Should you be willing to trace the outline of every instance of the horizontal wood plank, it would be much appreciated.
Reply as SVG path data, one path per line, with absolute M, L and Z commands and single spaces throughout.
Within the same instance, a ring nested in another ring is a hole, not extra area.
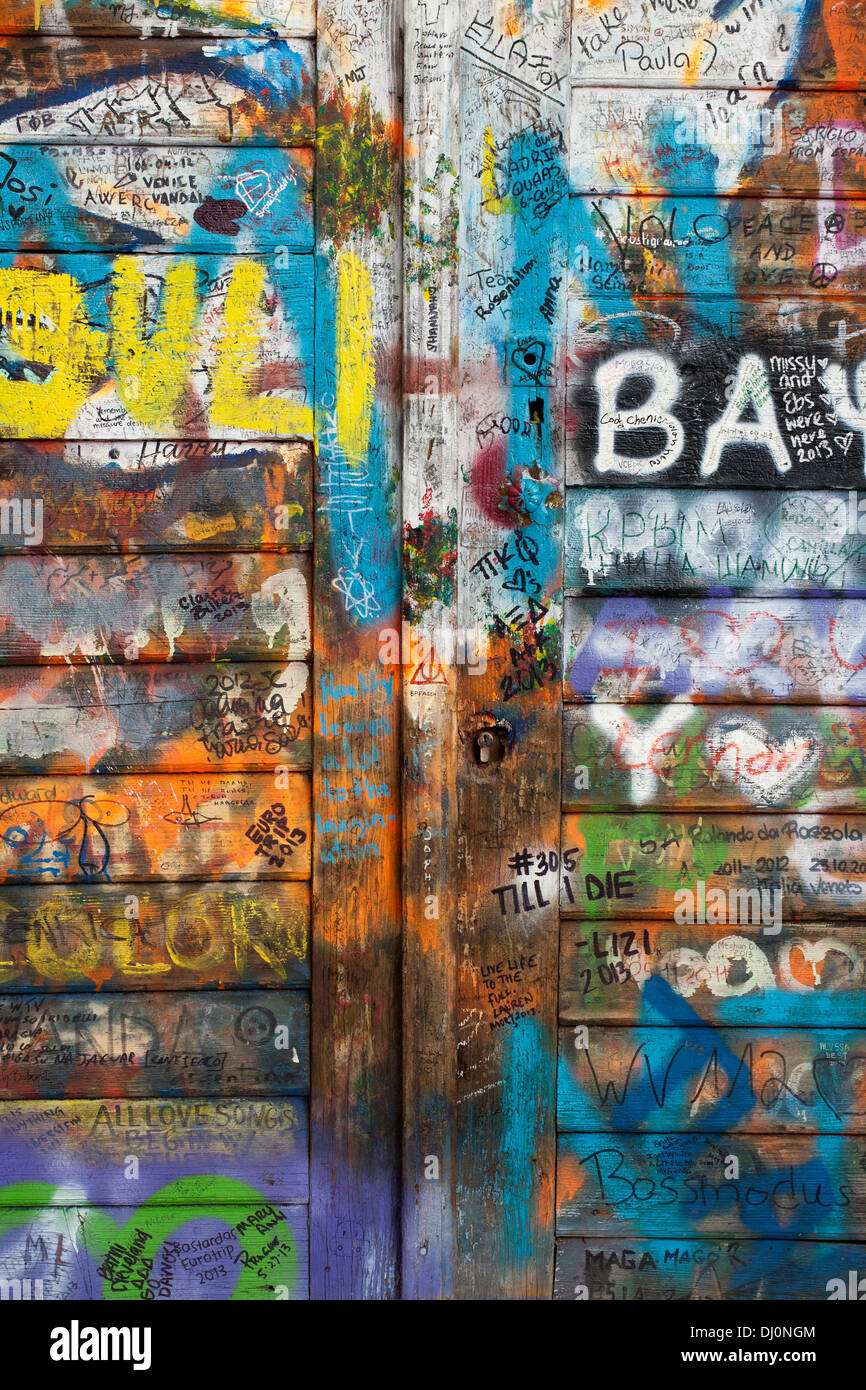
M 655 86 L 651 77 L 628 89 L 587 88 L 575 93 L 571 110 L 570 175 L 572 192 L 633 191 L 723 195 L 757 193 L 821 195 L 829 183 L 850 193 L 866 192 L 863 159 L 866 138 L 862 122 L 862 96 L 853 91 L 773 91 L 748 88 L 706 89 L 697 95 L 693 86 Z
M 310 655 L 309 556 L 293 554 L 154 556 L 95 556 L 32 554 L 0 559 L 0 664 L 112 661 L 198 661 L 220 658 L 304 660 Z
M 218 878 L 256 879 L 260 878 L 307 879 L 310 874 L 310 785 L 306 774 L 296 772 L 279 775 L 245 773 L 79 777 L 0 777 L 0 883 L 120 883 L 144 880 L 177 881 Z
M 137 145 L 62 144 L 16 145 L 0 143 L 0 249 L 43 248 L 55 251 L 180 249 L 192 252 L 270 253 L 277 250 L 310 251 L 313 245 L 312 202 L 313 150 L 305 148 L 249 150 L 179 144 L 142 147 Z
M 570 199 L 572 288 L 576 293 L 593 291 L 592 275 L 604 272 L 603 294 L 622 300 L 623 294 L 641 298 L 684 294 L 707 298 L 782 291 L 796 295 L 862 295 L 866 287 L 866 204 L 842 191 L 832 198 L 796 197 L 766 198 L 741 196 L 727 200 L 695 194 L 676 196 L 585 194 Z
M 841 1134 L 866 1133 L 866 1032 L 830 1027 L 801 1032 L 750 1027 L 723 1030 L 716 1027 L 577 1027 L 560 1029 L 557 1125 L 563 1131 L 669 1132 L 695 1130 L 733 1135 L 745 1133 L 796 1133 Z
M 311 397 L 313 257 L 286 253 L 263 258 L 203 253 L 187 255 L 30 254 L 23 265 L 10 253 L 0 254 L 0 351 L 6 363 L 0 379 L 0 437 L 77 440 L 210 437 L 218 439 L 312 437 Z
M 308 1220 L 306 1205 L 279 1206 L 269 1192 L 261 1195 L 241 1180 L 214 1178 L 206 1197 L 181 1206 L 131 1205 L 106 1211 L 86 1206 L 32 1206 L 0 1212 L 0 1279 L 12 1280 L 9 1298 L 40 1298 L 46 1301 L 136 1301 L 307 1300 L 309 1287 Z M 46 1190 L 43 1184 L 27 1184 L 33 1202 Z
M 0 553 L 21 552 L 40 545 L 51 551 L 128 551 L 308 549 L 312 543 L 311 503 L 312 455 L 309 444 L 262 441 L 235 443 L 206 440 L 70 443 L 55 441 L 0 443 Z
M 9 1100 L 123 1097 L 133 1099 L 167 1096 L 266 1096 L 305 1094 L 309 1086 L 309 1002 L 305 991 L 243 992 L 218 991 L 206 993 L 139 993 L 130 998 L 123 995 L 0 996 L 0 1086 Z
M 133 894 L 126 885 L 93 884 L 46 887 L 6 885 L 0 891 L 0 989 L 3 993 L 65 991 L 235 988 L 239 986 L 286 988 L 309 983 L 310 891 L 304 882 L 259 882 L 253 884 L 227 883 L 159 884 L 137 885 Z
M 563 805 L 569 809 L 658 808 L 803 810 L 866 809 L 866 712 L 844 706 L 792 708 L 781 704 L 765 707 L 673 704 L 624 708 L 616 703 L 566 707 L 563 720 Z
M 11 142 L 58 141 L 107 143 L 129 141 L 146 146 L 165 142 L 287 144 L 310 142 L 315 136 L 314 86 L 315 82 L 314 43 L 303 39 L 274 39 L 215 42 L 190 39 L 152 40 L 70 37 L 53 40 L 37 36 L 0 39 L 0 137 Z
M 856 1026 L 866 1025 L 866 924 L 821 922 L 786 925 L 772 937 L 753 922 L 731 924 L 728 928 L 707 924 L 681 925 L 635 921 L 618 922 L 614 928 L 564 920 L 561 935 L 559 1013 L 563 1023 L 668 1023 L 675 1011 L 678 1024 L 756 1025 L 765 1027 Z
M 564 1135 L 559 1137 L 557 1173 L 558 1235 L 617 1237 L 622 1235 L 669 1239 L 672 1230 L 691 1232 L 692 1239 L 722 1236 L 738 1239 L 746 1237 L 833 1239 L 862 1239 L 866 1232 L 866 1139 L 852 1136 L 843 1142 L 836 1136 L 723 1136 L 701 1133 L 696 1126 L 694 1131 L 661 1135 L 594 1134 Z M 724 1177 L 729 1156 L 738 1158 L 739 1177 Z
M 840 1280 L 845 1298 L 850 1296 L 850 1272 L 854 1271 L 854 1287 L 866 1271 L 866 1246 L 839 1242 L 770 1240 L 696 1239 L 691 1235 L 678 1236 L 673 1229 L 663 1240 L 596 1240 L 574 1237 L 557 1241 L 554 1298 L 557 1302 L 576 1299 L 630 1301 L 713 1300 L 736 1301 L 826 1301 L 830 1279 Z M 688 1230 L 684 1222 L 676 1229 Z
M 89 1204 L 101 1206 L 127 1206 L 133 1193 L 138 1203 L 154 1198 L 168 1206 L 193 1204 L 209 1199 L 211 1180 L 228 1178 L 251 1185 L 277 1204 L 308 1201 L 308 1109 L 305 1099 L 232 1097 L 224 1100 L 173 1098 L 117 1101 L 113 1099 L 8 1102 L 0 1106 L 0 1209 L 29 1203 L 27 1188 L 35 1182 L 52 1186 L 51 1204 L 68 1202 L 70 1192 L 85 1193 Z M 131 1179 L 129 1156 L 138 1159 L 138 1173 Z
M 866 891 L 866 819 L 861 815 L 750 815 L 686 813 L 658 814 L 636 810 L 629 813 L 589 813 L 562 817 L 561 911 L 570 918 L 663 918 L 684 924 L 705 920 L 721 928 L 734 920 L 734 912 L 773 930 L 791 919 L 813 919 L 818 914 L 833 917 L 863 916 Z M 519 863 L 510 887 L 498 889 L 504 911 L 521 913 L 534 906 L 529 884 L 534 875 L 537 892 L 546 893 L 551 869 L 547 861 L 548 876 L 538 874 L 538 865 Z M 729 899 L 728 890 L 752 892 L 753 897 Z
M 828 12 L 807 13 L 799 0 L 781 0 L 773 5 L 740 3 L 720 8 L 715 0 L 650 0 L 649 5 L 640 0 L 576 0 L 572 7 L 571 71 L 574 82 L 582 86 L 616 84 L 630 87 L 652 82 L 698 89 L 722 85 L 740 90 L 751 86 L 774 89 L 802 86 L 863 87 L 866 68 L 866 48 L 859 9 L 851 0 L 843 0 Z M 579 101 L 584 93 L 575 91 L 572 100 Z
M 805 296 L 691 300 L 671 297 L 658 304 L 615 306 L 600 296 L 597 302 L 576 296 L 570 301 L 567 382 L 568 482 L 581 484 L 726 487 L 858 488 L 864 479 L 864 436 L 858 383 L 866 324 L 866 303 Z M 603 291 L 607 278 L 602 268 L 588 276 L 593 291 Z
M 164 665 L 13 667 L 0 668 L 0 773 L 116 773 L 152 770 L 178 773 L 213 769 L 263 771 L 282 766 L 305 769 L 311 762 L 312 703 L 306 663 L 243 663 L 214 666 L 168 666 Z
M 835 592 L 866 593 L 866 538 L 857 530 L 856 498 L 850 503 L 848 494 L 811 492 L 723 491 L 569 488 L 566 497 L 565 558 L 564 581 L 568 591 L 698 592 L 721 589 L 768 595 L 819 589 Z
M 859 599 L 735 599 L 713 596 L 709 598 L 673 599 L 624 596 L 606 599 L 568 598 L 565 607 L 565 700 L 638 701 L 786 702 L 790 704 L 858 704 L 866 701 L 866 603 Z
M 205 8 L 190 0 L 178 0 L 167 7 L 155 6 L 148 0 L 121 0 L 107 4 L 102 0 L 24 0 L 3 0 L 0 21 L 1 32 L 50 35 L 76 33 L 98 33 L 169 38 L 205 35 L 249 37 L 279 35 L 314 36 L 316 28 L 314 0 L 239 0 L 235 3 L 218 2 Z

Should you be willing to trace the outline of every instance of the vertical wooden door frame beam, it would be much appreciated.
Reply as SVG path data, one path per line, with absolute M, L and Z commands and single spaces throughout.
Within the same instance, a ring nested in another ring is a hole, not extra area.
M 404 1299 L 437 1299 L 454 1297 L 456 1066 L 456 938 L 457 766 L 456 671 L 461 652 L 456 629 L 457 536 L 457 423 L 456 408 L 458 167 L 459 163 L 458 0 L 406 0 L 404 43 L 404 468 L 403 472 L 404 568 L 402 652 L 404 731 L 403 1219 L 402 1276 Z
M 461 143 L 460 312 L 458 425 L 460 488 L 459 622 L 490 639 L 487 672 L 458 669 L 460 877 L 459 898 L 459 1061 L 457 1107 L 458 1297 L 465 1299 L 549 1299 L 552 1295 L 554 1250 L 555 1102 L 560 806 L 564 344 L 568 211 L 569 7 L 515 6 L 508 0 L 495 0 L 482 11 L 473 0 L 461 0 Z
M 549 1298 L 552 1290 L 558 892 L 555 865 L 560 821 L 562 388 L 567 192 L 543 210 L 512 191 L 510 148 L 516 140 L 565 167 L 568 101 L 568 23 L 516 18 L 506 0 L 497 0 L 493 21 L 510 55 L 539 50 L 564 95 L 555 104 L 536 72 L 536 90 L 490 76 L 481 42 L 477 60 L 466 38 L 477 17 L 469 1 L 409 2 L 404 40 L 406 73 L 423 75 L 423 31 L 443 24 L 443 54 L 463 61 L 442 92 L 422 77 L 407 101 L 408 188 L 400 183 L 399 0 L 382 0 L 378 24 L 367 27 L 346 2 L 326 0 L 318 14 L 316 405 L 317 446 L 314 815 L 313 1037 L 311 1149 L 311 1261 L 313 1298 L 389 1298 L 399 1295 L 401 1256 L 407 1298 Z M 364 758 L 381 788 L 379 829 L 361 828 L 345 857 L 338 823 Z M 493 498 L 478 424 L 498 408 L 519 411 L 523 443 L 506 446 Z M 494 276 L 532 263 L 487 334 L 475 253 Z M 504 955 L 526 959 L 520 989 L 504 1012 L 491 1002 L 489 972 Z M 517 872 L 517 888 L 539 896 L 532 914 L 509 918 L 496 891 Z M 490 641 L 490 667 L 480 656 L 440 635 L 468 632 Z M 505 541 L 513 550 L 494 581 L 479 560 Z M 541 342 L 545 374 L 518 355 L 529 338 Z M 346 719 L 367 728 L 335 746 L 330 729 Z M 407 439 L 405 505 L 401 499 L 400 415 Z M 453 273 L 458 191 L 461 218 L 459 278 Z M 529 852 L 535 869 L 522 880 L 511 861 Z M 405 289 L 401 266 L 400 217 L 408 251 Z M 518 569 L 541 585 L 520 588 Z
M 316 418 L 315 571 L 311 1144 L 311 1296 L 315 1299 L 379 1300 L 398 1297 L 400 1236 L 401 681 L 399 667 L 380 663 L 383 633 L 400 627 L 401 275 L 401 204 L 400 67 L 402 0 L 378 0 L 375 11 L 356 12 L 348 0 L 318 0 L 317 69 L 315 414 Z

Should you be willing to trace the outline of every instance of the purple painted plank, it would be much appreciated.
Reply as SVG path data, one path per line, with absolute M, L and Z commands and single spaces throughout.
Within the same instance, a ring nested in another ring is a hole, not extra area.
M 286 1203 L 308 1200 L 308 1108 L 305 1099 L 241 1097 L 223 1100 L 178 1098 L 135 1100 L 111 1099 L 9 1102 L 0 1106 L 0 1208 L 32 1201 L 22 1184 L 45 1183 L 53 1187 L 52 1204 L 83 1200 L 99 1206 L 137 1204 L 159 1193 L 161 1201 L 194 1203 L 210 1196 L 214 1178 L 233 1178 L 247 1183 L 273 1202 Z

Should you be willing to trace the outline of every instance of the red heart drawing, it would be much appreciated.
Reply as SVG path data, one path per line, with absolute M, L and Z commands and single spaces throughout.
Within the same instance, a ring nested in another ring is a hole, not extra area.
M 735 677 L 751 672 L 764 662 L 772 661 L 781 648 L 785 634 L 784 626 L 780 619 L 773 614 L 761 611 L 752 614 L 738 622 L 727 613 L 717 610 L 702 610 L 683 621 L 680 630 L 681 636 L 690 649 L 709 663 L 715 669 Z M 705 649 L 694 640 L 688 626 L 708 616 L 717 617 L 727 624 L 732 637 L 736 638 L 738 648 L 742 642 L 746 629 L 765 618 L 776 624 L 778 636 L 772 649 L 763 653 L 752 663 L 732 670 L 727 666 L 717 665 L 708 655 Z
M 836 617 L 829 618 L 829 632 L 828 637 L 830 649 L 834 657 L 839 664 L 847 670 L 856 674 L 863 670 L 866 665 L 866 657 L 857 664 L 852 664 L 842 657 L 837 648 Z
M 792 946 L 789 958 L 789 966 L 792 978 L 800 985 L 810 989 L 817 988 L 821 982 L 821 978 L 827 959 L 825 948 L 820 948 L 822 953 L 819 959 L 811 942 L 803 942 Z

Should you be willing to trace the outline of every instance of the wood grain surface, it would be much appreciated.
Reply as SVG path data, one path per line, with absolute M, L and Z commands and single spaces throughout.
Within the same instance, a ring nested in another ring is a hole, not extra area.
M 175 256 L 33 253 L 22 266 L 11 253 L 0 254 L 0 350 L 18 369 L 0 379 L 0 438 L 130 439 L 211 436 L 215 438 L 310 437 L 313 417 L 307 400 L 313 297 L 313 257 L 294 253 L 255 258 L 228 254 L 224 251 Z M 20 364 L 35 361 L 44 370 L 29 374 Z
M 28 1188 L 35 1183 L 53 1186 L 51 1206 L 65 1204 L 74 1185 L 84 1189 L 91 1204 L 111 1207 L 128 1205 L 133 1195 L 140 1204 L 158 1195 L 165 1206 L 192 1205 L 209 1199 L 211 1178 L 233 1179 L 267 1192 L 276 1205 L 308 1201 L 307 1101 L 294 1098 L 179 1099 L 28 1100 L 5 1105 L 0 1112 L 2 1195 L 0 1211 L 29 1203 Z M 138 1155 L 138 1171 L 132 1176 L 129 1154 Z
M 831 1017 L 831 1026 L 802 1031 L 788 1029 L 695 1027 L 590 1027 L 584 1047 L 582 1034 L 572 1028 L 561 1029 L 557 1125 L 563 1131 L 666 1132 L 719 1131 L 734 1142 L 740 1134 L 862 1134 L 866 1128 L 866 1031 L 839 1028 Z
M 654 479 L 667 486 L 751 489 L 858 489 L 864 479 L 864 450 L 859 388 L 864 307 L 860 301 L 755 289 L 728 300 L 684 295 L 639 308 L 594 300 L 609 281 L 603 265 L 595 255 L 580 292 L 570 298 L 567 375 L 568 482 L 605 486 L 642 486 Z M 831 532 L 842 501 L 818 493 L 814 501 L 828 513 Z M 855 540 L 863 534 L 855 498 L 850 533 Z M 738 493 L 741 503 L 758 502 L 748 491 Z M 737 514 L 723 509 L 718 516 L 730 522 Z
M 240 0 L 234 4 L 218 3 L 205 9 L 188 0 L 172 4 L 167 15 L 146 0 L 133 0 L 120 6 L 106 5 L 99 0 L 36 0 L 4 0 L 0 21 L 4 33 L 62 35 L 72 33 L 139 34 L 150 37 L 171 38 L 205 35 L 253 37 L 271 33 L 310 36 L 315 34 L 315 7 L 306 0 Z
M 318 414 L 314 680 L 323 726 L 314 746 L 313 784 L 318 818 L 314 823 L 313 880 L 316 920 L 312 941 L 313 1034 L 324 1044 L 313 1049 L 311 1117 L 311 1295 L 318 1299 L 388 1300 L 400 1297 L 401 1056 L 402 838 L 401 812 L 402 732 L 401 668 L 382 661 L 383 635 L 401 629 L 402 319 L 401 8 L 390 0 L 379 0 L 360 14 L 349 0 L 321 0 L 316 12 L 318 85 L 316 209 L 317 247 L 315 380 Z
M 596 1237 L 645 1237 L 669 1239 L 673 1223 L 696 1230 L 701 1237 L 862 1240 L 866 1229 L 866 1195 L 862 1162 L 865 1140 L 852 1136 L 843 1141 L 832 1135 L 749 1136 L 706 1134 L 696 1127 L 686 1132 L 647 1135 L 599 1133 L 560 1136 L 558 1147 L 557 1233 Z M 738 1177 L 725 1177 L 728 1156 L 738 1160 Z
M 0 553 L 22 552 L 43 546 L 52 552 L 147 551 L 310 549 L 312 542 L 311 500 L 312 456 L 309 444 L 260 441 L 236 443 L 196 439 L 175 441 L 66 443 L 57 441 L 0 442 Z M 27 495 L 21 496 L 22 473 L 27 479 Z
M 734 912 L 773 930 L 791 918 L 813 919 L 818 912 L 829 917 L 854 918 L 861 914 L 866 858 L 860 851 L 866 824 L 856 812 L 848 816 L 795 814 L 757 815 L 635 812 L 568 815 L 563 817 L 561 905 L 562 915 L 588 918 L 637 917 L 702 920 L 722 926 L 734 920 Z M 533 909 L 538 896 L 546 892 L 551 873 L 549 859 L 520 861 L 510 882 L 498 893 L 506 909 L 521 913 Z M 732 899 L 730 893 L 746 893 L 746 899 Z
M 122 991 L 251 987 L 283 988 L 309 983 L 310 893 L 305 882 L 215 883 L 136 885 L 134 893 L 125 885 L 98 884 L 43 886 L 8 886 L 0 891 L 0 984 L 4 993 L 109 990 Z
M 216 769 L 267 771 L 278 767 L 309 768 L 311 760 L 312 704 L 307 664 L 242 662 L 208 666 L 184 665 L 8 667 L 0 668 L 0 772 L 114 773 L 151 770 L 178 773 Z
M 859 494 L 844 494 L 669 490 L 654 488 L 650 499 L 643 490 L 567 489 L 564 583 L 570 592 L 654 592 L 683 594 L 715 590 L 759 596 L 811 591 L 862 594 L 866 589 L 866 539 L 856 528 Z M 850 504 L 856 522 L 850 530 Z
M 269 992 L 263 993 L 141 993 L 134 996 L 0 996 L 0 1074 L 6 1098 L 18 1100 L 98 1097 L 211 1096 L 307 1094 L 309 1087 L 309 1003 L 304 991 Z
M 862 651 L 865 607 L 862 599 L 816 598 L 733 598 L 715 595 L 703 597 L 612 596 L 604 599 L 585 597 L 567 599 L 565 613 L 565 700 L 650 703 L 659 701 L 805 705 L 862 704 L 866 695 L 866 654 Z
M 159 555 L 120 556 L 31 554 L 19 557 L 0 557 L 0 664 L 216 660 L 220 658 L 304 660 L 310 654 L 310 559 L 302 555 L 248 554 L 228 555 L 200 553 L 186 557 Z
M 866 1021 L 863 993 L 866 967 L 866 931 L 861 923 L 833 921 L 790 923 L 771 936 L 762 931 L 762 923 L 736 922 L 725 928 L 707 923 L 679 924 L 627 920 L 610 927 L 564 920 L 562 924 L 560 964 L 560 1018 L 564 1023 L 621 1023 L 668 1026 L 673 1012 L 679 1025 L 754 1025 L 760 1027 L 862 1026 Z
M 262 1301 L 308 1299 L 309 1280 L 307 1207 L 301 1205 L 279 1206 L 243 1180 L 215 1179 L 205 1199 L 176 1206 L 141 1204 L 109 1209 L 70 1205 L 54 1209 L 39 1200 L 52 1193 L 51 1184 L 25 1183 L 33 1206 L 12 1208 L 0 1214 L 0 1277 L 11 1281 L 8 1297 L 84 1301 L 199 1301 L 235 1299 Z M 22 1280 L 19 1272 L 24 1266 L 30 1271 Z
M 312 190 L 313 152 L 307 148 L 239 150 L 170 144 L 149 146 L 51 143 L 21 146 L 0 143 L 0 247 L 80 251 L 87 248 L 156 250 L 177 246 L 191 252 L 262 252 L 282 247 L 295 251 L 312 250 Z
M 192 880 L 214 877 L 306 879 L 310 870 L 310 787 L 306 774 L 287 772 L 281 775 L 244 773 L 78 777 L 0 778 L 0 883 L 89 883 Z
M 525 921 L 501 913 L 494 889 L 507 876 L 509 859 L 528 838 L 555 843 L 560 811 L 558 764 L 561 736 L 560 659 L 564 392 L 554 365 L 564 351 L 568 252 L 567 145 L 568 16 L 565 7 L 545 16 L 536 5 L 519 17 L 504 0 L 481 14 L 473 3 L 460 5 L 460 151 L 458 464 L 459 470 L 458 622 L 472 645 L 458 670 L 460 863 L 458 1014 L 458 1299 L 533 1299 L 548 1297 L 552 1279 L 555 1091 L 551 1049 L 555 1024 L 556 894 L 550 894 Z M 526 957 L 527 984 L 505 1001 L 492 1002 L 497 963 L 516 954 Z M 512 162 L 529 171 L 517 191 L 506 172 Z
M 862 1244 L 818 1241 L 700 1238 L 677 1235 L 673 1228 L 665 1239 L 566 1239 L 557 1241 L 555 1300 L 661 1301 L 813 1301 L 826 1299 L 829 1279 L 840 1279 L 847 1298 L 850 1287 L 850 1271 L 854 1271 L 854 1288 L 866 1269 L 866 1254 Z
M 301 39 L 248 39 L 242 44 L 180 37 L 145 39 L 89 37 L 85 32 L 57 39 L 36 35 L 0 39 L 0 136 L 14 143 L 53 141 L 115 143 L 133 141 L 138 146 L 173 142 L 201 144 L 287 144 L 312 142 L 315 134 L 315 55 L 312 41 Z
M 650 706 L 630 708 L 597 703 L 565 709 L 563 735 L 563 803 L 568 809 L 623 808 L 636 803 L 660 808 L 803 810 L 861 809 L 866 791 L 862 761 L 866 722 L 857 707 L 826 706 L 792 709 L 781 706 Z
M 408 621 L 401 629 L 403 724 L 403 1115 L 402 1298 L 409 1299 L 453 1298 L 457 1231 L 456 1168 L 457 1080 L 453 1048 L 441 1047 L 441 1038 L 457 1035 L 457 766 L 460 748 L 456 700 L 458 652 L 456 563 L 457 559 L 458 467 L 457 385 L 451 368 L 460 343 L 457 261 L 460 146 L 459 6 L 440 7 L 435 26 L 424 0 L 412 0 L 405 7 L 403 126 L 413 139 L 406 152 L 403 238 L 405 261 L 404 324 L 409 376 L 404 378 L 403 465 L 403 608 Z

